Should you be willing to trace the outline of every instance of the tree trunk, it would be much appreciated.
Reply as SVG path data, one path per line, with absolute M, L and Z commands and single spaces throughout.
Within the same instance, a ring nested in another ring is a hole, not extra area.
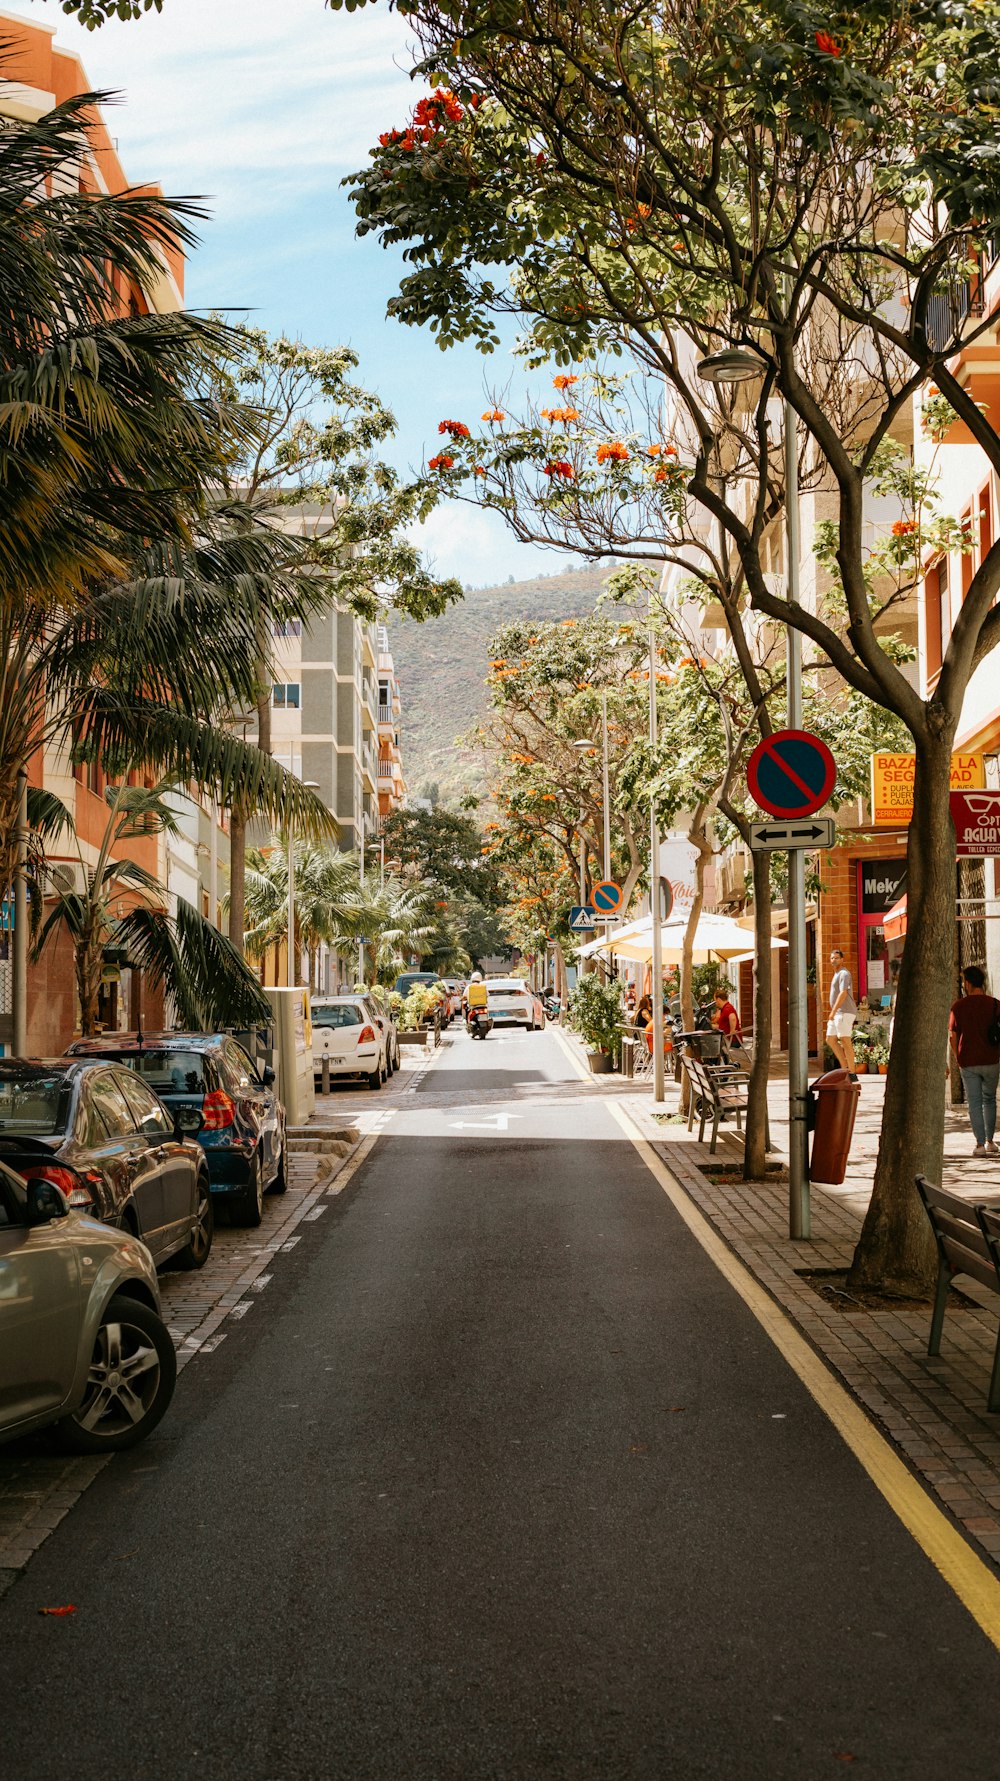
M 911 1297 L 925 1297 L 934 1283 L 935 1267 L 933 1236 L 913 1183 L 919 1173 L 940 1184 L 943 1153 L 948 1015 L 954 996 L 955 840 L 948 799 L 952 732 L 917 740 L 913 814 L 909 829 L 907 856 L 907 939 L 901 964 L 880 1143 L 872 1197 L 849 1276 L 849 1285 Z
M 767 1094 L 772 1031 L 771 995 L 772 987 L 770 856 L 762 852 L 753 852 L 755 978 L 754 983 L 754 1060 L 748 1087 L 743 1175 L 745 1180 L 763 1180 L 766 1170 Z
M 234 807 L 230 815 L 230 888 L 228 918 L 228 938 L 242 956 L 244 952 L 246 871 L 246 820 L 243 812 Z
M 683 939 L 680 970 L 680 995 L 682 1019 L 685 1031 L 694 1031 L 696 1018 L 693 990 L 693 961 L 694 937 L 703 908 L 705 872 L 714 850 L 707 834 L 706 811 L 705 806 L 698 806 L 688 832 L 688 838 L 697 850 L 694 897 Z M 688 1112 L 690 1088 L 686 1071 L 682 1073 L 680 1111 Z M 654 921 L 658 915 L 658 908 L 654 899 Z
M 80 1002 L 81 1034 L 84 1039 L 96 1036 L 97 1027 L 103 948 L 91 938 L 83 938 L 77 944 L 75 958 L 78 997 Z

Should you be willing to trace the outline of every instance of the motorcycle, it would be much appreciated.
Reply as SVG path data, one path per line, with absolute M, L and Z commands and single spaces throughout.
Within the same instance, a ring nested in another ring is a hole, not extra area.
M 547 1020 L 553 1023 L 558 1023 L 561 1012 L 561 1003 L 559 997 L 554 994 L 543 993 L 540 998 L 545 1015 Z
M 467 1031 L 472 1038 L 484 1039 L 492 1029 L 493 1021 L 487 1010 L 480 1008 L 467 1009 L 466 1020 Z

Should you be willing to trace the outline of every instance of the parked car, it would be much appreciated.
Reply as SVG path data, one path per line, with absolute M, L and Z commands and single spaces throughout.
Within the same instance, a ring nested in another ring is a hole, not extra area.
M 405 998 L 414 984 L 421 984 L 431 988 L 441 981 L 435 972 L 415 971 L 404 972 L 397 977 L 394 987 L 395 991 Z
M 487 982 L 489 1012 L 497 1026 L 508 1025 L 522 1025 L 529 1031 L 544 1027 L 545 1021 L 544 1011 L 539 1000 L 522 980 L 514 978 L 489 978 Z
M 178 1119 L 146 1084 L 111 1062 L 89 1058 L 63 1058 L 52 1063 L 0 1058 L 0 1158 L 18 1170 L 27 1156 L 33 1156 L 32 1177 L 68 1190 L 69 1204 L 141 1239 L 158 1267 L 174 1257 L 183 1267 L 200 1268 L 208 1258 L 214 1236 L 211 1195 L 204 1155 L 194 1136 L 201 1123 L 196 1110 Z
M 175 1348 L 161 1317 L 156 1271 L 149 1252 L 130 1230 L 116 1230 L 71 1207 L 55 1182 L 29 1172 L 27 1178 L 0 1163 L 0 1440 L 8 1440 L 54 1422 L 59 1443 L 79 1452 L 101 1453 L 132 1446 L 151 1432 L 169 1406 L 176 1378 Z
M 238 1222 L 254 1228 L 262 1223 L 264 1194 L 284 1194 L 288 1184 L 285 1110 L 276 1093 L 274 1071 L 268 1067 L 258 1070 L 241 1044 L 228 1034 L 163 1033 L 154 1035 L 121 1034 L 74 1042 L 69 1055 L 114 1059 L 155 1092 L 172 1112 L 197 1111 L 201 1116 L 199 1139 L 207 1163 L 212 1197 L 226 1204 Z
M 366 994 L 365 999 L 384 1035 L 387 1071 L 390 1076 L 400 1067 L 400 1050 L 398 1022 L 389 1002 L 388 992 L 381 985 L 373 985 Z
M 383 1028 L 371 1003 L 361 993 L 317 998 L 313 1001 L 311 1011 L 314 1071 L 318 1080 L 321 1074 L 324 1058 L 328 1058 L 331 1076 L 361 1076 L 373 1090 L 381 1088 L 390 1073 L 387 1059 L 389 1048 L 388 1024 Z

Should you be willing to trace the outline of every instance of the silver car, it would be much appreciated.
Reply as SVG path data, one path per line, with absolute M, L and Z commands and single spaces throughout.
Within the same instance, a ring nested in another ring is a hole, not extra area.
M 102 1453 L 132 1446 L 151 1432 L 169 1406 L 177 1376 L 173 1342 L 161 1318 L 156 1270 L 147 1248 L 129 1232 L 112 1228 L 69 1206 L 59 1187 L 45 1179 L 26 1180 L 0 1163 L 0 1440 L 13 1438 L 54 1422 L 61 1442 L 75 1451 Z

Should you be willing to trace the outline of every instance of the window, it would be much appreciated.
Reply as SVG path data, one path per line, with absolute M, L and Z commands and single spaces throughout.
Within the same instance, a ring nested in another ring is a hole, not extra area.
M 273 621 L 273 634 L 275 638 L 299 638 L 302 633 L 302 621 L 297 617 Z
M 115 1079 L 110 1072 L 104 1072 L 91 1078 L 91 1098 L 111 1138 L 134 1137 L 136 1128 L 129 1107 Z
M 192 1096 L 206 1094 L 209 1086 L 205 1078 L 204 1058 L 201 1053 L 178 1050 L 149 1049 L 121 1060 L 147 1083 L 156 1094 L 161 1096 L 182 1095 Z
M 171 1123 L 164 1109 L 144 1082 L 123 1070 L 116 1080 L 128 1104 L 139 1128 L 144 1135 L 154 1139 L 172 1136 Z
M 223 1047 L 222 1052 L 227 1066 L 230 1072 L 232 1085 L 239 1089 L 260 1086 L 249 1057 L 239 1044 L 232 1040 L 227 1040 Z
M 300 709 L 300 683 L 274 683 L 272 691 L 272 703 L 275 709 Z
M 314 1005 L 312 1009 L 312 1028 L 342 1029 L 361 1025 L 363 1018 L 361 1007 L 354 1004 Z
M 44 1138 L 63 1134 L 68 1128 L 71 1090 L 64 1074 L 49 1074 L 43 1069 L 28 1065 L 22 1068 L 15 1066 L 5 1069 L 0 1084 L 0 1133 L 19 1133 Z

